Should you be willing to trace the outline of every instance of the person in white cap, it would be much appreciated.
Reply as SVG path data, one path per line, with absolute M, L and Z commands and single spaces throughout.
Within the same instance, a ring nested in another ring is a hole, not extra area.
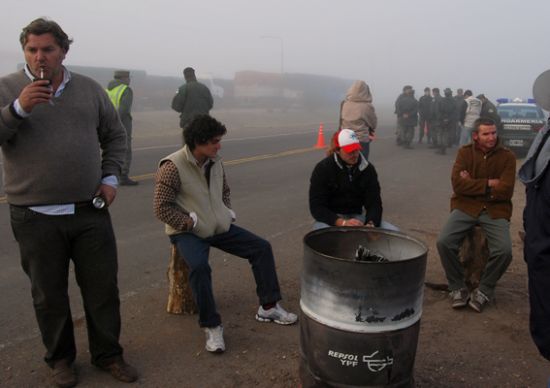
M 348 227 L 353 226 L 362 226 L 381 227 L 387 229 L 398 230 L 395 226 L 382 220 L 382 209 L 381 191 L 376 171 L 374 165 L 366 160 L 361 153 L 361 144 L 355 132 L 350 129 L 342 129 L 333 136 L 332 143 L 327 156 L 315 166 L 310 179 L 309 202 L 310 211 L 315 221 L 313 226 L 314 230 L 332 226 Z

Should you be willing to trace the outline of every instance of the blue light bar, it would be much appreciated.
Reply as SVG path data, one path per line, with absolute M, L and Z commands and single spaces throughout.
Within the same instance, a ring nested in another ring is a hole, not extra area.
M 534 98 L 530 98 L 526 101 L 529 103 L 535 104 L 536 102 Z
M 509 101 L 509 99 L 507 98 L 499 98 L 495 100 L 498 101 L 496 102 L 500 104 L 504 103 L 508 103 Z

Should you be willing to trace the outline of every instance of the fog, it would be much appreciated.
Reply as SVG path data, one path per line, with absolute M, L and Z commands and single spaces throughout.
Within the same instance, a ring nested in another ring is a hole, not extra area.
M 0 74 L 12 72 L 23 59 L 18 39 L 21 28 L 37 17 L 45 16 L 58 22 L 74 41 L 64 63 L 77 65 L 115 67 L 145 70 L 148 74 L 180 76 L 184 66 L 194 66 L 199 73 L 230 79 L 240 70 L 328 75 L 349 79 L 363 79 L 370 85 L 376 102 L 393 101 L 405 83 L 414 85 L 418 97 L 425 86 L 473 89 L 474 94 L 483 92 L 491 99 L 502 97 L 530 97 L 533 81 L 540 73 L 550 67 L 550 52 L 546 49 L 550 26 L 546 19 L 550 12 L 550 2 L 545 0 L 504 1 L 490 0 L 443 1 L 439 0 L 305 0 L 249 1 L 245 0 L 189 2 L 166 0 L 149 1 L 111 0 L 82 1 L 76 0 L 36 1 L 3 0 L 4 17 L 0 29 Z

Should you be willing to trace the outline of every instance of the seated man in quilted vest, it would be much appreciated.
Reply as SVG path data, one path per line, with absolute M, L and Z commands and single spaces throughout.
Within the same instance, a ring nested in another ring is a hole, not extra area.
M 263 322 L 273 322 L 284 325 L 294 324 L 297 320 L 297 316 L 284 310 L 279 303 L 281 295 L 271 246 L 269 242 L 234 224 L 235 214 L 231 208 L 229 188 L 221 159 L 218 155 L 222 138 L 226 133 L 226 127 L 209 115 L 198 115 L 184 130 L 185 145 L 179 150 L 161 160 L 157 174 L 154 198 L 154 210 L 157 217 L 166 224 L 166 231 L 172 243 L 176 245 L 179 252 L 184 258 L 190 269 L 189 280 L 199 311 L 199 325 L 204 329 L 206 336 L 206 351 L 220 353 L 225 350 L 221 317 L 217 311 L 212 289 L 211 268 L 208 262 L 210 247 L 214 247 L 236 256 L 247 259 L 252 267 L 260 306 L 256 315 L 257 320 Z

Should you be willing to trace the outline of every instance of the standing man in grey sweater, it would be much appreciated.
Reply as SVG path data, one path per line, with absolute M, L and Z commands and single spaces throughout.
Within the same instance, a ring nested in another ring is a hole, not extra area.
M 122 381 L 131 382 L 137 380 L 137 371 L 122 359 L 123 350 L 119 343 L 120 327 L 119 296 L 117 282 L 117 253 L 115 237 L 107 208 L 114 200 L 126 148 L 125 132 L 114 108 L 102 87 L 91 79 L 68 71 L 62 64 L 72 41 L 56 22 L 39 18 L 23 28 L 20 38 L 26 64 L 23 69 L 0 79 L 0 143 L 3 155 L 4 186 L 10 208 L 12 230 L 20 248 L 22 268 L 30 279 L 34 309 L 46 351 L 45 361 L 52 369 L 53 380 L 60 387 L 72 387 L 78 383 L 73 365 L 76 355 L 74 332 L 67 288 L 70 259 L 74 262 L 75 276 L 81 291 L 87 323 L 89 347 L 92 363 Z

